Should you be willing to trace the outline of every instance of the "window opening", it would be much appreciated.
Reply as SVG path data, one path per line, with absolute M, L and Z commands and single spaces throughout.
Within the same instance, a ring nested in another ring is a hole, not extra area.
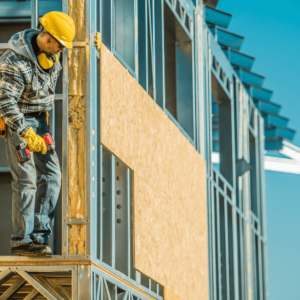
M 191 31 L 191 25 L 190 27 L 191 22 L 190 18 L 187 14 L 186 16 L 185 25 L 188 31 Z
M 226 87 L 228 91 L 229 93 L 230 91 L 230 82 L 228 78 L 226 81 Z
M 227 263 L 227 258 L 226 241 L 227 235 L 226 228 L 227 230 L 226 217 L 227 209 L 225 209 L 226 201 L 222 195 L 219 195 L 219 212 L 218 210 L 219 216 L 219 233 L 220 239 L 219 237 L 220 247 L 220 275 L 221 285 L 221 290 L 220 292 L 222 299 L 227 299 L 227 295 L 229 287 L 227 282 L 228 278 L 228 272 L 227 268 L 229 267 Z
M 234 237 L 233 224 L 234 224 L 233 217 L 233 212 L 232 207 L 226 200 L 227 210 L 227 217 L 228 227 L 227 231 L 228 247 L 228 266 L 229 291 L 229 300 L 234 300 L 235 298 L 235 294 L 234 273 L 234 240 L 233 242 Z
M 138 65 L 138 81 L 141 85 L 160 107 L 164 109 L 164 45 L 163 36 L 164 32 L 163 25 L 163 2 L 159 0 L 141 0 L 138 4 Z
M 100 24 L 102 35 L 102 41 L 104 44 L 118 59 L 128 70 L 131 74 L 135 76 L 135 40 L 136 24 L 135 20 L 136 0 L 130 0 L 126 1 L 120 0 L 101 0 L 101 17 Z
M 259 207 L 258 201 L 258 197 L 257 184 L 258 180 L 257 171 L 257 142 L 255 138 L 252 134 L 251 130 L 249 130 L 249 136 L 250 142 L 249 140 L 250 152 L 250 164 L 252 168 L 251 168 L 250 172 L 250 176 L 251 196 L 251 209 L 254 214 L 258 217 L 258 205 Z
M 219 108 L 217 100 L 212 96 L 212 127 L 213 133 L 212 131 L 213 139 L 213 152 L 219 152 L 219 133 L 218 116 L 218 112 Z
M 152 7 L 148 6 L 148 12 L 149 12 L 148 16 L 148 20 L 147 24 L 148 28 L 147 32 L 148 42 L 148 87 L 148 93 L 154 100 L 154 90 L 153 69 L 154 69 L 153 64 L 153 59 L 152 61 L 153 53 L 153 40 L 152 19 L 153 21 L 152 16 L 151 8 Z M 151 0 L 150 3 L 152 2 Z
M 233 136 L 231 120 L 232 119 L 231 102 L 229 98 L 227 93 L 221 84 L 221 80 L 216 76 L 214 72 L 211 72 L 212 80 L 212 106 L 213 116 L 212 121 L 213 133 L 213 151 L 219 151 L 220 162 L 219 169 L 221 173 L 232 187 L 233 183 L 233 162 L 232 158 L 233 146 L 233 141 L 232 143 Z
M 160 0 L 154 0 L 155 10 L 155 15 L 154 13 L 155 19 L 154 25 L 155 31 L 155 82 L 156 80 L 155 87 L 155 101 L 160 107 L 164 109 L 164 44 L 163 39 L 164 35 L 163 20 L 163 7 L 164 3 Z
M 120 0 L 114 0 L 114 17 L 115 15 L 114 25 L 115 31 L 114 36 L 114 40 L 115 50 L 131 69 L 133 71 L 135 71 L 135 0 L 126 0 L 128 1 Z
M 222 68 L 220 68 L 220 79 L 224 82 L 225 75 Z
M 194 140 L 194 104 L 193 81 L 193 43 L 167 4 L 165 2 L 165 63 L 166 97 L 166 108 L 190 137 Z
M 213 57 L 213 61 L 212 65 L 215 71 L 217 71 L 218 65 L 217 61 L 214 55 Z
M 147 68 L 147 54 L 148 50 L 147 49 L 147 45 L 149 42 L 148 33 L 147 35 L 148 30 L 147 19 L 147 11 L 146 2 L 144 1 L 140 1 L 138 7 L 138 30 L 139 34 L 138 43 L 138 53 L 139 51 L 138 60 L 138 81 L 144 89 L 148 92 L 148 86 L 147 79 L 148 81 Z
M 176 3 L 176 10 L 177 14 L 181 17 L 181 14 L 180 7 L 181 6 L 178 0 Z
M 101 25 L 102 41 L 105 46 L 111 51 L 111 39 L 112 23 L 111 19 L 112 15 L 111 11 L 112 9 L 112 4 L 111 0 L 102 0 L 101 15 Z

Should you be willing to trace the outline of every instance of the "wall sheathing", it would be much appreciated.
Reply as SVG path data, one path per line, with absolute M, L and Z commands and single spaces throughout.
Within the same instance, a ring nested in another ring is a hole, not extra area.
M 85 184 L 86 180 L 85 175 L 86 153 L 85 146 L 86 148 L 85 122 L 86 124 L 85 109 L 85 48 L 74 48 L 68 52 L 69 54 L 69 130 L 68 134 L 69 152 L 68 160 L 69 168 L 69 197 L 68 218 L 86 218 L 86 212 L 85 203 L 86 201 Z M 74 41 L 85 41 L 85 0 L 69 0 L 69 14 L 74 20 L 76 27 L 76 33 Z M 85 254 L 85 225 L 73 225 L 69 227 L 69 254 L 74 255 Z
M 206 178 L 205 161 L 174 124 L 104 45 L 101 49 L 101 82 L 100 86 L 101 118 L 101 143 L 130 167 L 134 173 L 134 267 L 165 287 L 165 299 L 208 299 L 208 261 L 206 187 Z

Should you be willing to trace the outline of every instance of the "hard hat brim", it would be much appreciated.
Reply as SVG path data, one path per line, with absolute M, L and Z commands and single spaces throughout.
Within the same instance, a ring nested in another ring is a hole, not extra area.
M 73 48 L 73 44 L 74 43 L 70 42 L 59 40 L 60 43 L 64 46 L 69 49 L 72 49 Z

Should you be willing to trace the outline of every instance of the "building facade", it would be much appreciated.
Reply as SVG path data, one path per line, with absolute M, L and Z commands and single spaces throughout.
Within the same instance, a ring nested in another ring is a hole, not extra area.
M 244 38 L 226 31 L 231 15 L 216 9 L 217 1 L 175 0 L 30 0 L 0 2 L 0 55 L 8 48 L 8 39 L 16 32 L 37 26 L 38 17 L 50 11 L 62 11 L 69 14 L 75 21 L 76 33 L 73 50 L 64 50 L 61 59 L 63 70 L 56 90 L 55 107 L 49 116 L 62 169 L 62 189 L 55 219 L 51 224 L 54 232 L 50 242 L 55 255 L 50 258 L 38 259 L 9 256 L 11 196 L 11 177 L 5 157 L 5 139 L 0 139 L 0 201 L 3 208 L 0 213 L 0 299 L 106 299 L 125 300 L 144 299 L 171 300 L 202 299 L 222 300 L 229 299 L 256 300 L 268 299 L 264 181 L 264 149 L 281 149 L 284 138 L 292 138 L 294 130 L 288 129 L 270 100 L 272 93 L 262 87 L 263 77 L 251 72 L 254 58 L 239 52 Z

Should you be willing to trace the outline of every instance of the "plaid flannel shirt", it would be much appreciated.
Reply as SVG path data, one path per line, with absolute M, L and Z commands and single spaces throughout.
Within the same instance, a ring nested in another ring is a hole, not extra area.
M 0 58 L 0 117 L 10 128 L 21 136 L 25 135 L 25 134 L 29 128 L 24 117 L 24 113 L 41 112 L 45 112 L 51 110 L 53 106 L 55 97 L 55 90 L 57 79 L 62 68 L 60 62 L 58 62 L 54 65 L 50 74 L 46 73 L 38 64 L 38 63 L 24 56 L 19 54 L 9 48 Z

